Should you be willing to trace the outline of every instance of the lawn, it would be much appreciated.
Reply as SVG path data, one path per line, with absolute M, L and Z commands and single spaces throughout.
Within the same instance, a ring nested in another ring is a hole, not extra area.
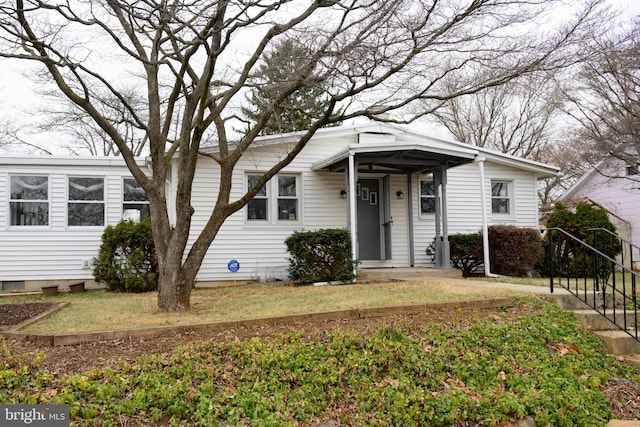
M 437 282 L 410 282 L 368 283 L 339 286 L 295 286 L 283 284 L 264 284 L 197 289 L 193 293 L 191 301 L 192 309 L 186 313 L 166 314 L 157 312 L 157 296 L 155 292 L 140 294 L 109 293 L 100 291 L 81 294 L 64 294 L 53 298 L 31 297 L 1 298 L 0 303 L 12 303 L 37 299 L 49 301 L 70 302 L 69 306 L 52 316 L 25 329 L 32 332 L 54 333 L 87 332 L 116 329 L 240 320 L 357 308 L 470 300 L 490 299 L 518 295 L 517 292 L 473 286 L 463 286 Z

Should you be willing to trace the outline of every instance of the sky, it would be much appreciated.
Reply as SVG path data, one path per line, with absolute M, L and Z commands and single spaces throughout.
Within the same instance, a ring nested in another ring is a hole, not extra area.
M 33 120 L 41 100 L 35 92 L 35 84 L 27 78 L 30 64 L 26 64 L 15 60 L 0 59 L 0 123 L 9 121 L 20 126 Z M 631 21 L 640 17 L 640 0 L 607 0 L 610 6 L 624 10 L 624 18 Z M 37 144 L 50 143 L 51 139 L 63 139 L 64 135 L 36 134 L 25 133 L 25 138 Z M 14 153 L 24 152 L 24 148 L 13 147 L 10 151 Z M 54 150 L 55 154 L 67 154 L 63 149 Z

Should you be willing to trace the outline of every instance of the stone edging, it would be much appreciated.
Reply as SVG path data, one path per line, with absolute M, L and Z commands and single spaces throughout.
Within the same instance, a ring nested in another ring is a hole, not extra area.
M 506 298 L 496 299 L 396 306 L 365 308 L 293 315 L 279 317 L 185 325 L 166 326 L 64 334 L 31 333 L 20 331 L 26 326 L 49 316 L 64 307 L 67 303 L 61 305 L 26 322 L 0 334 L 11 338 L 48 346 L 75 345 L 99 341 L 112 341 L 121 339 L 150 338 L 171 334 L 181 334 L 197 332 L 219 332 L 253 326 L 272 326 L 312 321 L 348 319 L 359 319 L 416 313 L 431 309 L 446 309 L 450 310 L 463 309 L 491 309 L 501 307 L 514 306 L 513 300 Z

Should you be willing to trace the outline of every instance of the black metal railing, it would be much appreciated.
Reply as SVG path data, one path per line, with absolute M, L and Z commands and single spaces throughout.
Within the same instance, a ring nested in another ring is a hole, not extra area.
M 593 233 L 593 246 L 599 249 L 603 247 L 608 248 L 618 247 L 619 251 L 619 258 L 621 263 L 631 269 L 634 269 L 634 260 L 637 260 L 640 253 L 640 247 L 625 239 L 610 230 L 603 228 L 591 228 L 586 230 Z
M 547 261 L 549 269 L 550 289 L 553 294 L 555 286 L 564 288 L 583 302 L 606 318 L 635 339 L 639 341 L 639 328 L 638 305 L 636 287 L 638 273 L 614 259 L 619 248 L 605 247 L 600 243 L 600 247 L 595 247 L 598 240 L 594 240 L 594 246 L 587 243 L 560 228 L 546 228 Z

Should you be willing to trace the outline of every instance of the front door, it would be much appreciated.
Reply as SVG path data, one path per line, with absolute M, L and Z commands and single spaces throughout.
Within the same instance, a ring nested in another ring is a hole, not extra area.
M 358 179 L 359 190 L 357 193 L 357 217 L 358 251 L 359 249 L 358 259 L 363 260 L 379 260 L 383 259 L 381 240 L 381 209 L 380 179 Z

